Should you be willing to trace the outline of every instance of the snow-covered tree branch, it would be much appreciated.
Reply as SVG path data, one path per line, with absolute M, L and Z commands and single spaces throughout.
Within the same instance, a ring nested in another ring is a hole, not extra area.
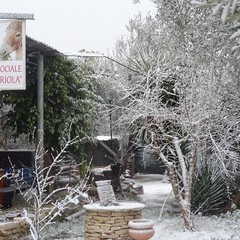
M 76 139 L 70 140 L 67 141 L 64 146 L 58 154 L 54 157 L 52 157 L 52 161 L 47 167 L 41 167 L 44 166 L 38 162 L 43 160 L 42 159 L 41 151 L 36 151 L 35 161 L 34 176 L 34 180 L 31 187 L 25 191 L 21 193 L 24 198 L 32 207 L 33 211 L 33 215 L 29 214 L 29 212 L 25 211 L 25 217 L 30 226 L 31 234 L 34 240 L 40 240 L 44 231 L 46 227 L 54 221 L 57 217 L 61 217 L 71 204 L 78 205 L 80 201 L 89 202 L 90 198 L 88 197 L 86 184 L 89 179 L 89 168 L 86 175 L 82 177 L 82 179 L 72 186 L 68 185 L 61 187 L 54 188 L 52 187 L 60 174 L 61 174 L 61 170 L 53 175 L 53 170 L 63 161 L 63 157 L 66 153 L 67 148 L 78 141 L 77 137 Z M 17 183 L 20 190 L 23 188 L 18 181 Z M 48 153 L 44 153 L 45 156 Z
M 194 226 L 191 217 L 191 203 L 193 182 L 196 173 L 203 166 L 207 165 L 214 174 L 220 174 L 224 178 L 237 172 L 239 167 L 239 151 L 235 148 L 239 147 L 239 109 L 238 105 L 239 101 L 238 81 L 239 73 L 237 60 L 238 54 L 230 52 L 231 44 L 226 43 L 230 32 L 229 28 L 217 21 L 213 22 L 207 10 L 201 11 L 193 7 L 190 1 L 156 1 L 155 2 L 158 7 L 158 14 L 154 17 L 149 16 L 144 19 L 139 15 L 135 19 L 130 21 L 128 28 L 130 36 L 126 39 L 120 39 L 117 45 L 115 58 L 137 71 L 132 72 L 119 66 L 114 88 L 118 90 L 118 100 L 115 104 L 113 113 L 117 116 L 114 127 L 129 131 L 135 144 L 153 148 L 167 168 L 174 194 L 179 203 L 186 228 L 193 230 Z

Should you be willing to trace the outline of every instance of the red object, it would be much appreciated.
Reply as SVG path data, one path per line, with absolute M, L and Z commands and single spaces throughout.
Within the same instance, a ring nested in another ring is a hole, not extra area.
M 4 174 L 3 169 L 0 169 L 0 189 L 4 188 L 4 180 L 3 176 Z M 0 192 L 0 208 L 2 208 L 4 204 L 4 193 Z

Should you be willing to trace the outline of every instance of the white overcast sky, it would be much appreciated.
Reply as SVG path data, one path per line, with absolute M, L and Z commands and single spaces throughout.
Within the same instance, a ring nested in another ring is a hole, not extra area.
M 0 11 L 3 13 L 33 13 L 35 20 L 27 20 L 27 35 L 52 47 L 55 48 L 63 53 L 76 52 L 82 49 L 103 53 L 111 52 L 115 44 L 116 38 L 120 38 L 121 35 L 126 33 L 126 26 L 131 18 L 140 12 L 145 16 L 148 12 L 155 13 L 155 8 L 151 0 L 141 0 L 141 4 L 133 4 L 133 0 L 1 0 L 0 7 Z

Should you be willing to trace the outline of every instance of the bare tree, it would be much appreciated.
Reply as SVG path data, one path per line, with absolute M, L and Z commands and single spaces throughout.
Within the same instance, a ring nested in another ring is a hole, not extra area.
M 25 200 L 32 206 L 33 210 L 33 215 L 29 214 L 29 212 L 25 211 L 25 218 L 30 226 L 31 235 L 34 240 L 42 239 L 42 236 L 46 227 L 54 221 L 57 217 L 61 216 L 68 207 L 72 204 L 78 205 L 80 201 L 90 201 L 90 198 L 88 197 L 86 185 L 89 175 L 88 176 L 89 170 L 82 180 L 73 186 L 67 185 L 63 187 L 54 189 L 51 187 L 54 183 L 56 179 L 61 173 L 61 171 L 53 175 L 52 172 L 59 164 L 63 160 L 63 156 L 66 152 L 67 148 L 71 145 L 75 143 L 80 140 L 76 139 L 70 140 L 67 141 L 64 146 L 61 150 L 53 159 L 50 165 L 43 168 L 41 163 L 43 156 L 39 148 L 36 152 L 34 171 L 33 175 L 34 179 L 31 187 L 25 191 L 21 193 Z M 59 197 L 58 193 L 64 192 L 64 196 Z M 18 181 L 18 188 L 21 189 L 22 187 Z M 53 189 L 50 192 L 49 189 Z

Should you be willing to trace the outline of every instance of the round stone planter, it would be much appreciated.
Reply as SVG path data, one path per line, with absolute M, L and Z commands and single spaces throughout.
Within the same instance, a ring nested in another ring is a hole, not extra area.
M 155 231 L 153 227 L 154 226 L 154 222 L 152 220 L 146 219 L 134 219 L 136 220 L 131 220 L 128 225 L 129 227 L 129 233 L 130 237 L 134 239 L 135 240 L 147 240 L 151 238 L 154 235 Z
M 102 206 L 98 203 L 89 204 L 84 206 L 85 211 L 86 209 L 85 215 L 84 240 L 95 240 L 103 239 L 126 240 L 130 240 L 129 233 L 129 228 L 128 223 L 132 220 L 141 218 L 142 210 L 145 206 L 143 204 L 134 202 L 121 202 L 116 206 L 108 206 L 106 207 Z

